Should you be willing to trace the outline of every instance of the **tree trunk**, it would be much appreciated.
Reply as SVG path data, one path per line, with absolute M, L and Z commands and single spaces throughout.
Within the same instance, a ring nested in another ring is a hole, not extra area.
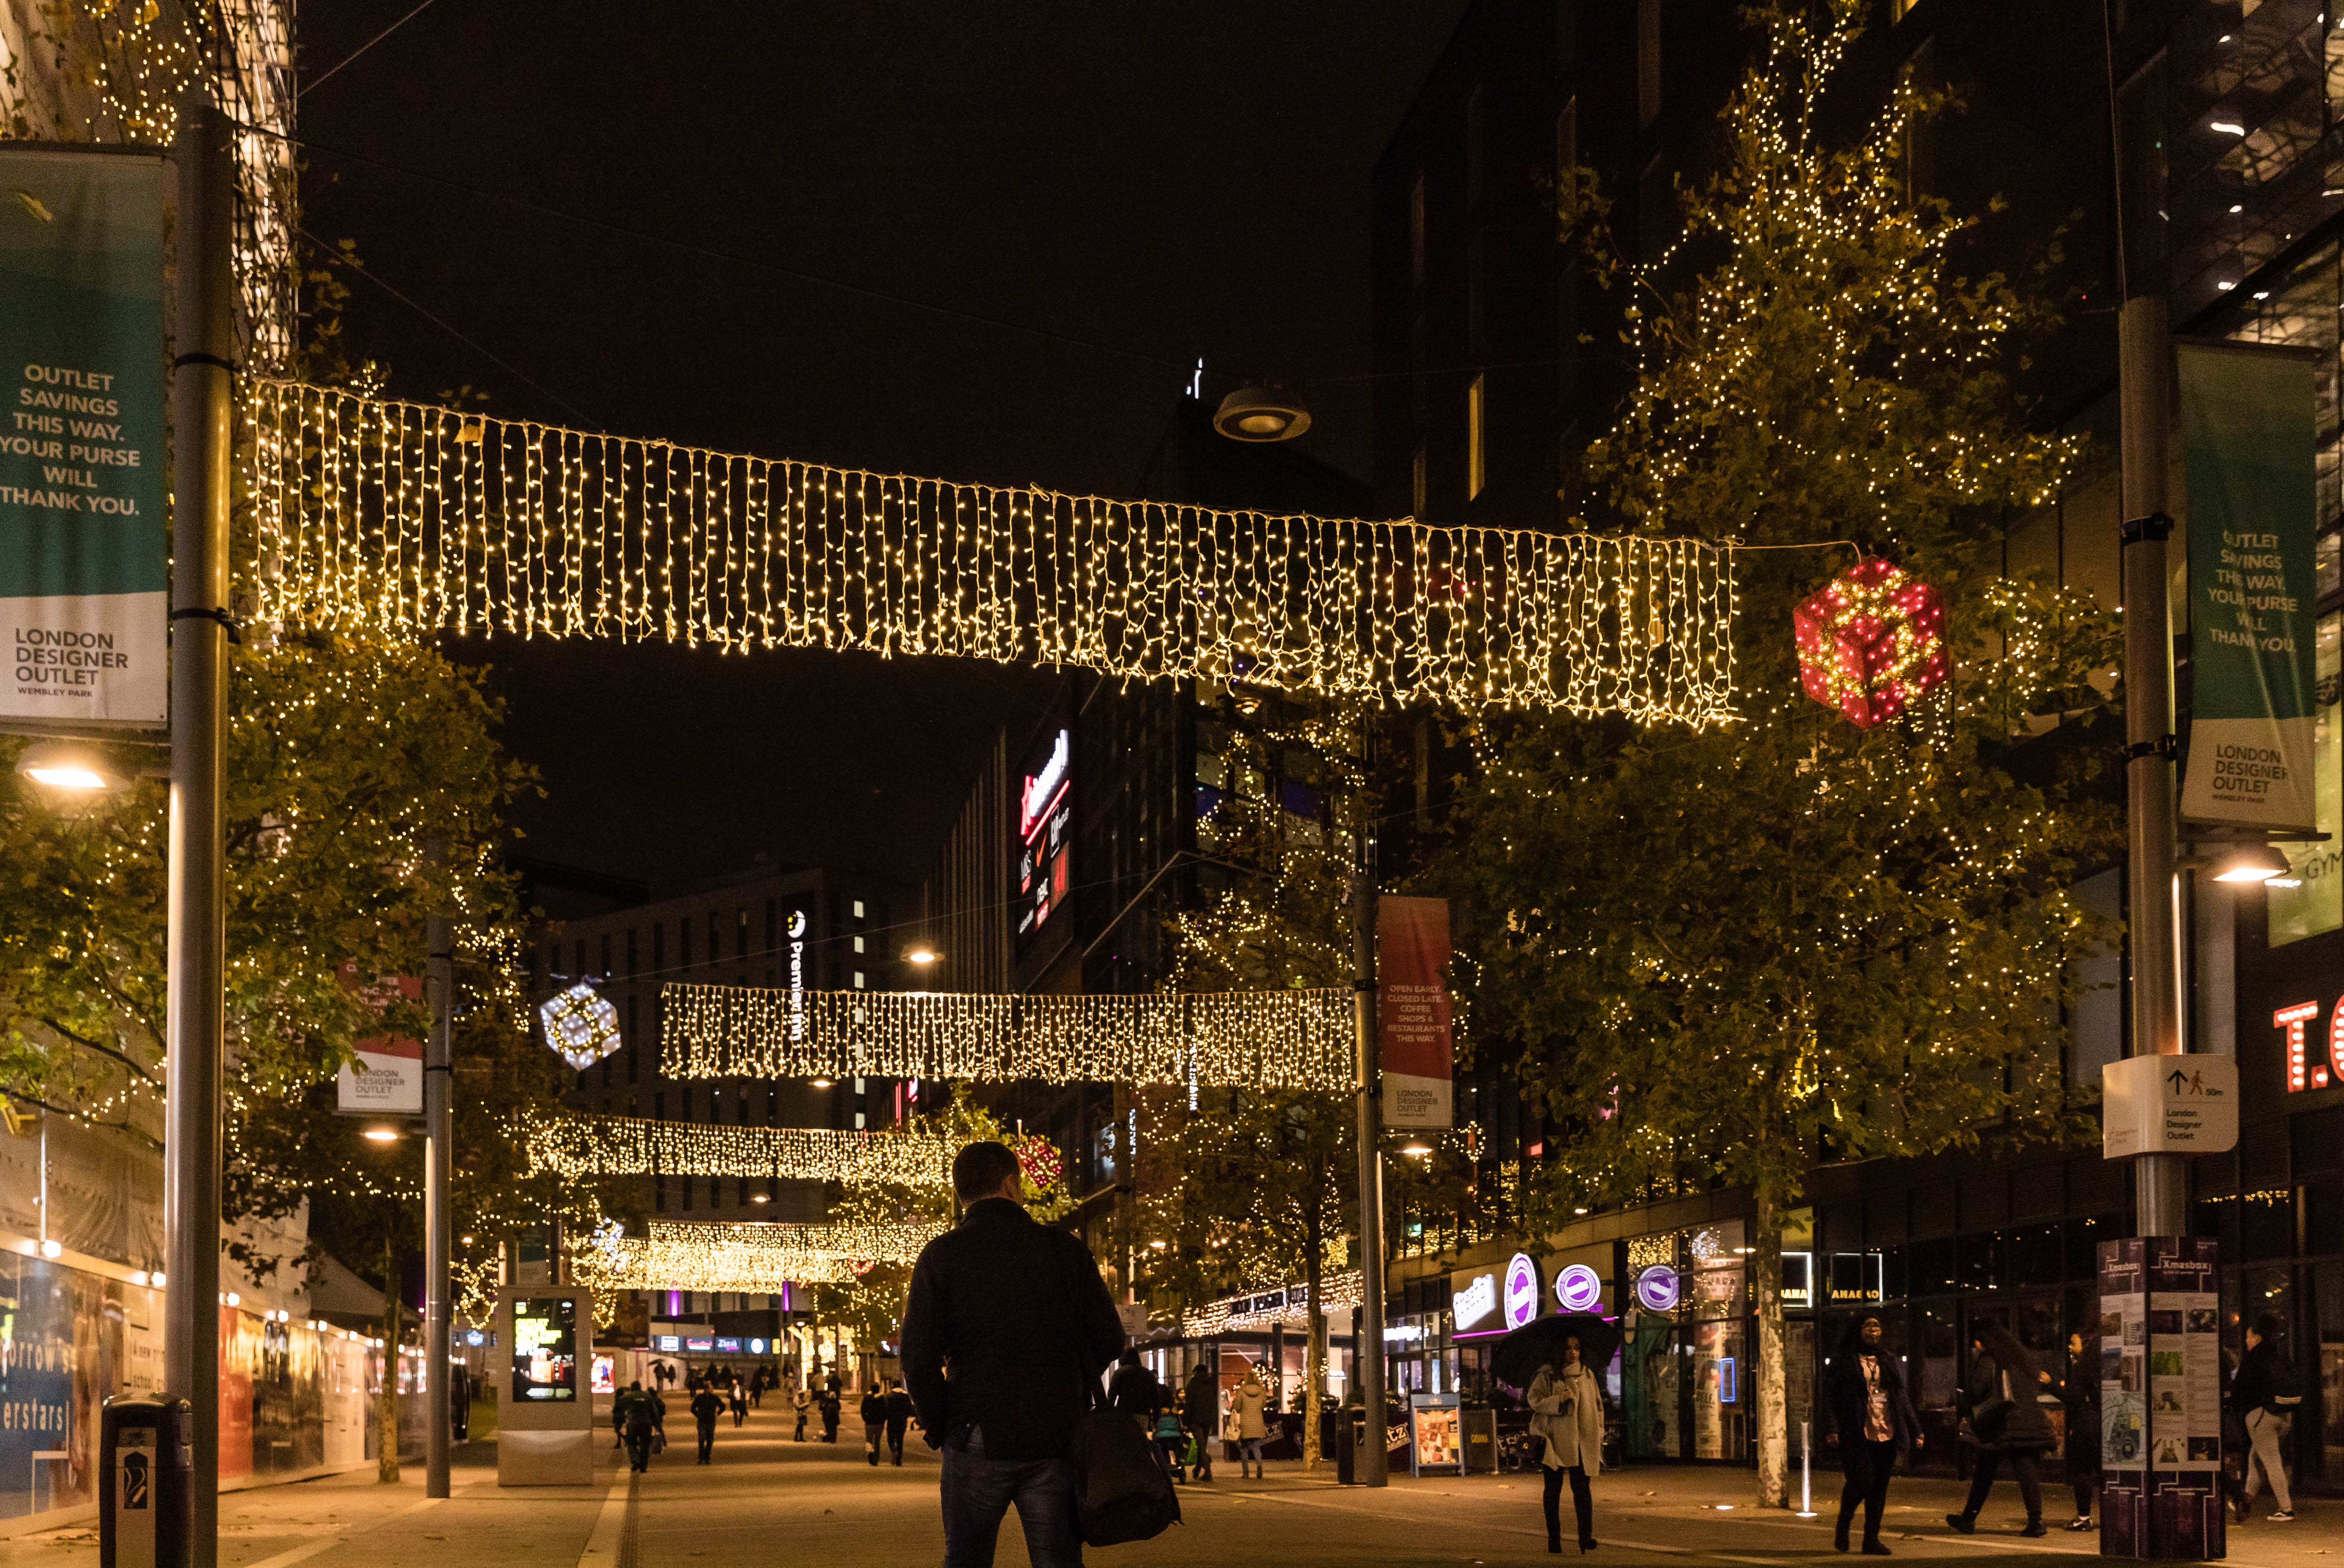
M 1759 1503 L 1767 1507 L 1786 1506 L 1788 1470 L 1786 1380 L 1783 1327 L 1781 1308 L 1782 1264 L 1782 1184 L 1773 1159 L 1763 1159 L 1754 1190 L 1756 1236 L 1752 1238 L 1753 1307 L 1758 1340 L 1756 1359 L 1756 1415 Z
M 1315 1214 L 1307 1225 L 1305 1270 L 1308 1303 L 1306 1322 L 1306 1390 L 1302 1402 L 1303 1424 L 1301 1452 L 1306 1470 L 1314 1470 L 1320 1462 L 1320 1403 L 1325 1379 L 1324 1365 L 1326 1322 L 1321 1305 L 1323 1273 L 1323 1229 Z
M 377 1412 L 379 1482 L 397 1482 L 400 1478 L 399 1450 L 399 1350 L 402 1327 L 394 1246 L 387 1239 L 384 1258 L 381 1386 Z

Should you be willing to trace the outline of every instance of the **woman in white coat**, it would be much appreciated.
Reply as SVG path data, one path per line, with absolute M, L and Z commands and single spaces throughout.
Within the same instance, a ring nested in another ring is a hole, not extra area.
M 1229 1420 L 1233 1439 L 1238 1449 L 1241 1478 L 1263 1478 L 1261 1444 L 1266 1433 L 1265 1414 L 1268 1392 L 1258 1367 L 1251 1368 L 1231 1395 Z
M 1581 1552 L 1594 1549 L 1589 1477 L 1599 1473 L 1605 1421 L 1602 1388 L 1599 1375 L 1583 1362 L 1577 1337 L 1565 1339 L 1562 1364 L 1542 1367 L 1528 1391 L 1532 1415 L 1529 1430 L 1543 1441 L 1541 1461 L 1544 1474 L 1543 1504 L 1551 1553 L 1561 1553 L 1560 1492 L 1567 1476 L 1571 1490 Z

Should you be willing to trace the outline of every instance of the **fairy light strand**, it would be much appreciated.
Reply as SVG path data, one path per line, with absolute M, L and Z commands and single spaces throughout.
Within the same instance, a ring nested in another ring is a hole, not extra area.
M 661 989 L 666 1027 L 660 1070 L 670 1078 L 879 1077 L 977 1081 L 1111 1082 L 1342 1090 L 1351 1087 L 1356 1038 L 1352 993 L 1344 987 L 1261 992 L 1020 996 L 985 994 L 786 990 L 671 983 Z
M 533 1169 L 552 1171 L 569 1179 L 601 1176 L 672 1175 L 884 1182 L 914 1186 L 948 1186 L 955 1144 L 945 1137 L 914 1132 L 878 1132 L 739 1126 L 619 1117 L 532 1113 L 522 1118 L 521 1131 Z
M 1732 718 L 1732 568 L 1728 553 L 1689 538 L 1535 532 L 1224 511 L 869 473 L 505 420 L 289 381 L 260 379 L 246 387 L 239 415 L 252 521 L 245 539 L 264 621 L 313 628 L 662 641 L 734 652 L 793 645 L 1085 668 L 1124 678 L 1240 679 L 1286 689 L 1471 708 L 1549 709 L 1705 725 Z

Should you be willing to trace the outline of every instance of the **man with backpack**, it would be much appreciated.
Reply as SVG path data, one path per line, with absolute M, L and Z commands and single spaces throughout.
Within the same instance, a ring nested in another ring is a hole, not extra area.
M 2253 1498 L 2266 1478 L 2278 1507 L 2267 1517 L 2273 1522 L 2292 1522 L 2291 1494 L 2282 1450 L 2302 1398 L 2298 1373 L 2277 1342 L 2282 1325 L 2278 1314 L 2259 1315 L 2245 1335 L 2246 1351 L 2231 1380 L 2233 1404 L 2245 1427 L 2248 1442 L 2242 1494 L 2234 1501 L 2238 1522 L 2247 1522 Z
M 647 1472 L 654 1442 L 663 1428 L 664 1404 L 658 1393 L 643 1390 L 638 1380 L 614 1402 L 614 1420 L 621 1428 L 631 1471 Z
M 992 1563 L 1001 1520 L 1013 1502 L 1018 1510 L 1034 1568 L 1079 1568 L 1083 1538 L 1077 1506 L 1077 1473 L 1069 1452 L 1076 1427 L 1092 1406 L 1100 1373 L 1125 1344 L 1122 1325 L 1094 1259 L 1078 1237 L 1036 1223 L 1026 1211 L 1023 1173 L 1015 1152 L 997 1141 L 963 1148 L 954 1161 L 953 1180 L 965 1212 L 956 1228 L 927 1244 L 914 1267 L 902 1331 L 902 1368 L 925 1440 L 943 1452 L 940 1481 L 947 1568 L 983 1568 Z

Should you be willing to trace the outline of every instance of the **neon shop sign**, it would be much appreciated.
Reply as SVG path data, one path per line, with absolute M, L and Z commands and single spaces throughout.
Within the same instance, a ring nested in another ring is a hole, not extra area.
M 2282 1032 L 2287 1090 L 2291 1093 L 2328 1087 L 2344 1079 L 2344 1000 L 2339 1000 L 2331 1015 L 2323 1047 L 2314 1045 L 2308 1037 L 2322 1009 L 2317 1002 L 2306 1002 L 2278 1009 L 2272 1016 L 2273 1027 Z

